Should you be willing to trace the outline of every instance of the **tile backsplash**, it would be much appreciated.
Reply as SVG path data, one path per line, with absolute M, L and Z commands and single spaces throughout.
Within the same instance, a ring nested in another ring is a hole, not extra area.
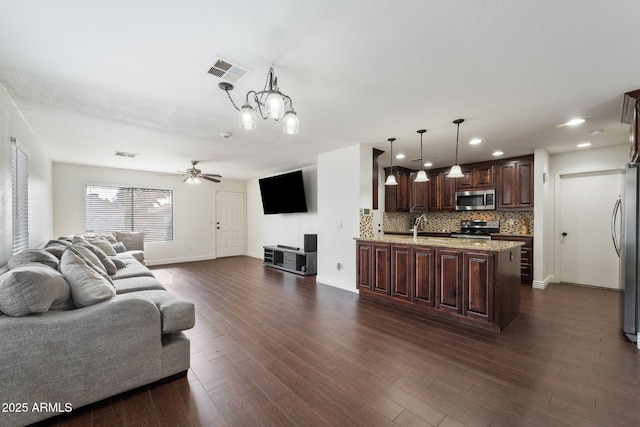
M 533 234 L 533 211 L 499 211 L 465 211 L 443 212 L 429 212 L 425 214 L 427 220 L 423 221 L 421 231 L 434 232 L 455 232 L 460 230 L 460 220 L 500 220 L 500 233 L 517 235 L 521 234 Z M 413 221 L 420 215 L 406 212 L 383 212 L 383 229 L 385 233 L 398 232 L 408 232 L 413 226 Z M 526 232 L 523 233 L 523 227 L 526 227 Z

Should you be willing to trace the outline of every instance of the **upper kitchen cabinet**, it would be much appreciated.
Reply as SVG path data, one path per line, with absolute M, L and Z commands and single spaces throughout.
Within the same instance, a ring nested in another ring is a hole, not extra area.
M 426 212 L 428 209 L 428 185 L 430 181 L 424 182 L 414 182 L 417 175 L 417 172 L 412 172 L 409 177 L 411 190 L 410 193 L 410 212 Z
M 497 209 L 533 209 L 534 205 L 534 164 L 533 155 L 509 159 L 498 164 L 497 195 L 498 198 Z
M 623 99 L 622 118 L 621 122 L 630 124 L 631 130 L 629 139 L 630 151 L 630 162 L 637 162 L 640 160 L 639 155 L 639 135 L 640 113 L 640 89 L 634 91 L 626 93 Z
M 438 170 L 432 170 L 428 172 L 430 180 L 427 184 L 428 188 L 428 211 L 436 212 L 437 211 L 453 211 L 455 208 L 455 197 L 456 179 L 446 179 L 449 169 L 440 169 Z
M 410 174 L 414 171 L 401 167 L 394 167 L 394 173 L 396 176 L 398 185 L 392 186 L 385 186 L 385 212 L 409 212 L 411 200 L 410 201 L 411 187 Z M 390 168 L 385 168 L 385 177 L 390 173 Z
M 493 161 L 466 165 L 462 166 L 463 177 L 457 179 L 457 191 L 463 191 L 481 189 L 490 189 L 495 188 L 495 167 Z

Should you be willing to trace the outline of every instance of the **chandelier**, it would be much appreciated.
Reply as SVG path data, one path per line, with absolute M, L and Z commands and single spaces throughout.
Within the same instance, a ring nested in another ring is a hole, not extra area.
M 257 112 L 264 120 L 271 118 L 277 121 L 282 120 L 283 125 L 282 127 L 284 134 L 294 135 L 299 133 L 299 123 L 297 115 L 293 108 L 291 98 L 280 91 L 278 85 L 277 78 L 274 74 L 274 70 L 272 66 L 269 70 L 265 84 L 264 89 L 260 91 L 249 91 L 246 95 L 245 102 L 240 109 L 233 100 L 229 92 L 234 88 L 232 84 L 227 82 L 220 82 L 218 85 L 220 89 L 224 90 L 236 110 L 239 111 L 239 124 L 241 128 L 249 130 L 256 128 Z

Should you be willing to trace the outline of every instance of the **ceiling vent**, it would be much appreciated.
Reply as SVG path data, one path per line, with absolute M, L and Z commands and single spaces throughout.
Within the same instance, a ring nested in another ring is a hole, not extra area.
M 218 59 L 212 67 L 207 72 L 212 75 L 234 84 L 238 83 L 244 76 L 248 74 L 249 70 L 221 59 Z
M 135 153 L 131 153 L 119 151 L 116 151 L 114 154 L 117 156 L 129 158 L 133 158 L 137 156 L 137 154 Z

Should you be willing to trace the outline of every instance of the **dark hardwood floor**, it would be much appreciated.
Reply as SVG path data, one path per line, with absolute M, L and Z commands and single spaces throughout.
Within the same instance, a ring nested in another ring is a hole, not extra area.
M 640 352 L 622 334 L 619 327 L 619 292 L 554 283 L 544 291 L 522 286 L 521 315 L 501 334 L 495 335 L 447 324 L 394 308 L 359 299 L 357 294 L 315 283 L 315 277 L 303 277 L 263 267 L 262 262 L 245 256 L 208 261 L 153 267 L 154 274 L 173 292 L 196 304 L 196 327 L 188 332 L 192 342 L 191 369 L 186 377 L 138 389 L 48 421 L 44 425 L 141 426 L 145 425 L 260 426 L 326 425 L 345 426 L 640 426 Z

